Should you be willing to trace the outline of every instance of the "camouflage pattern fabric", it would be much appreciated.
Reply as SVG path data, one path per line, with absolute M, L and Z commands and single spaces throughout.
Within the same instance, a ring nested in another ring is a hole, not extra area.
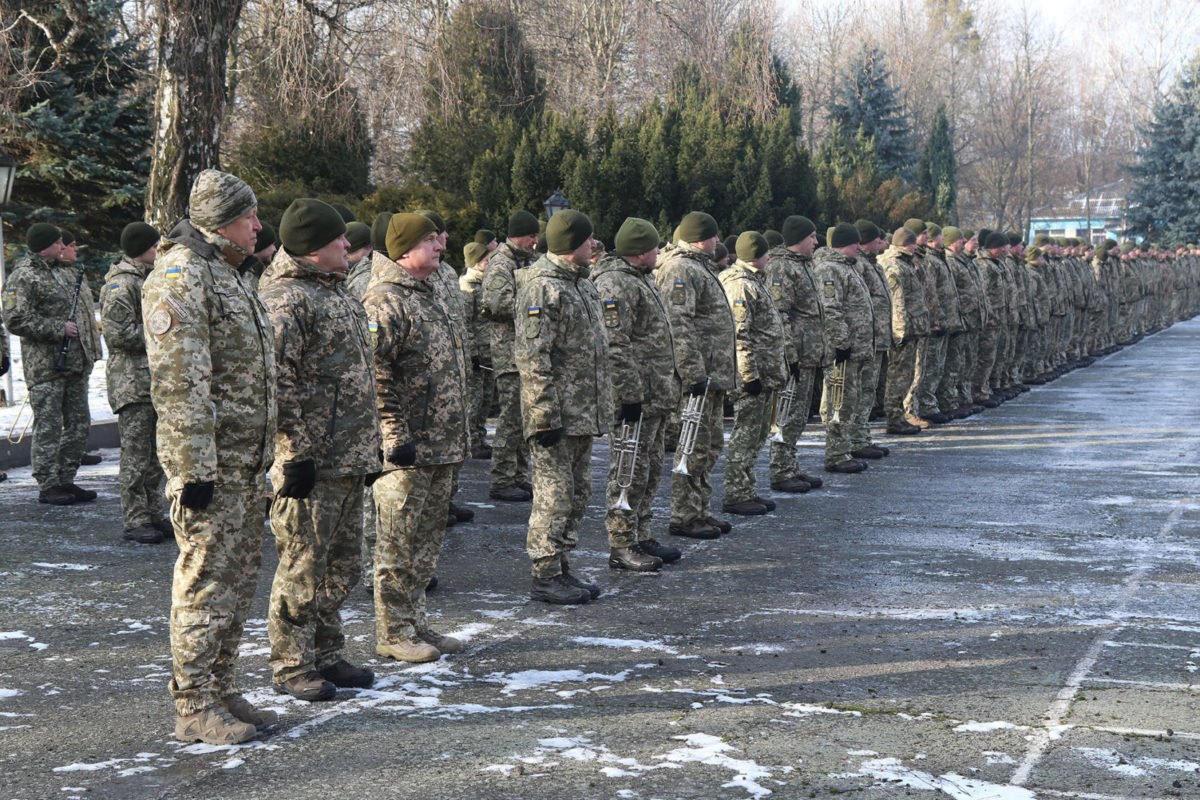
M 469 374 L 470 412 L 470 442 L 473 450 L 486 444 L 486 421 L 495 393 L 495 384 L 491 353 L 491 324 L 482 314 L 482 288 L 484 273 L 482 269 L 471 267 L 458 280 L 463 306 L 468 338 L 468 351 L 474 365 Z
M 56 380 L 65 375 L 77 376 L 90 374 L 93 363 L 101 357 L 100 340 L 91 293 L 86 278 L 82 285 L 74 319 L 79 331 L 78 337 L 70 339 L 64 370 L 58 371 L 56 364 L 64 336 L 64 328 L 70 318 L 72 301 L 80 272 L 70 265 L 48 262 L 35 254 L 27 254 L 18 260 L 5 285 L 2 304 L 5 323 L 12 334 L 21 338 L 23 371 L 27 386 L 32 387 L 43 382 Z
M 561 573 L 562 558 L 569 555 L 577 543 L 579 526 L 591 496 L 591 465 L 592 435 L 566 435 L 552 447 L 544 447 L 534 442 L 529 446 L 534 490 L 526 542 L 533 578 L 549 578 Z
M 693 452 L 687 459 L 687 475 L 673 473 L 671 488 L 671 523 L 685 524 L 709 516 L 712 493 L 711 474 L 725 446 L 724 427 L 724 404 L 726 393 L 722 390 L 710 387 L 703 406 L 701 420 L 696 433 Z M 683 454 L 681 450 L 676 450 L 674 464 L 678 465 Z M 689 397 L 685 394 L 681 399 L 680 410 L 686 406 Z
M 894 247 L 890 247 L 880 257 L 879 262 L 884 269 L 892 302 L 892 318 L 891 331 L 894 345 L 903 340 L 915 340 L 929 334 L 929 316 L 925 301 L 925 292 L 923 280 L 914 263 L 914 256 Z
M 818 369 L 811 367 L 802 367 L 795 383 L 795 391 L 788 419 L 782 430 L 783 442 L 771 442 L 769 447 L 770 453 L 770 478 L 772 482 L 780 482 L 796 476 L 801 472 L 797 457 L 796 446 L 807 425 Z
M 821 406 L 820 411 L 826 434 L 825 464 L 830 466 L 852 459 L 850 454 L 854 447 L 855 413 L 859 406 L 864 373 L 873 369 L 873 359 L 853 359 L 828 366 L 825 371 Z M 842 383 L 840 403 L 835 405 L 832 391 L 834 379 L 840 379 Z
M 362 543 L 360 552 L 361 578 L 362 585 L 371 587 L 372 592 L 374 585 L 374 550 L 377 540 L 377 529 L 375 503 L 373 487 L 365 487 L 364 491 L 362 525 Z
M 770 429 L 775 393 L 771 390 L 765 390 L 755 397 L 738 391 L 734 396 L 734 421 L 728 445 L 723 498 L 724 503 L 731 504 L 753 499 L 756 495 L 755 464 Z
M 683 388 L 708 378 L 712 381 L 711 389 L 728 390 L 736 385 L 735 346 L 734 325 L 729 303 L 718 277 L 717 269 L 708 255 L 686 245 L 678 245 L 665 252 L 655 271 L 655 280 L 668 310 L 675 351 L 676 366 Z
M 349 266 L 345 278 L 345 288 L 354 297 L 361 302 L 365 294 L 371 279 L 372 254 L 368 253 Z
M 905 339 L 895 344 L 888 356 L 884 405 L 884 411 L 889 425 L 903 425 L 905 414 L 905 402 L 913 383 L 915 363 L 921 342 L 919 338 Z
M 788 378 L 788 356 L 792 351 L 768 288 L 764 272 L 743 261 L 739 260 L 722 272 L 719 279 L 726 295 L 734 322 L 737 383 L 735 393 L 745 384 L 760 380 L 766 392 L 781 388 Z
M 471 368 L 468 376 L 470 445 L 472 450 L 487 445 L 487 430 L 486 423 L 491 407 L 496 395 L 494 372 L 488 367 Z
M 641 422 L 639 446 L 627 493 L 627 501 L 631 509 L 627 511 L 616 508 L 621 492 L 618 482 L 618 464 L 615 454 L 610 460 L 606 491 L 606 509 L 605 524 L 611 548 L 628 547 L 637 542 L 652 538 L 650 523 L 653 517 L 651 506 L 661 479 L 667 419 L 664 415 L 643 416 Z M 619 435 L 622 423 L 614 419 L 611 436 Z
M 129 403 L 150 403 L 150 373 L 144 337 L 141 300 L 143 282 L 153 266 L 124 257 L 112 266 L 106 275 L 100 295 L 103 336 L 108 348 L 106 376 L 109 405 L 115 413 Z
M 870 416 L 875 405 L 877 390 L 884 367 L 885 355 L 877 352 L 874 356 L 861 362 L 858 378 L 858 395 L 855 403 L 852 407 L 848 425 L 849 448 L 850 452 L 869 446 L 873 443 L 869 424 Z
M 489 257 L 482 285 L 481 314 L 491 322 L 491 357 L 497 376 L 517 372 L 513 354 L 515 335 L 514 319 L 516 304 L 517 282 L 516 272 L 532 263 L 532 255 L 506 242 L 498 246 Z
M 32 474 L 41 491 L 73 483 L 83 454 L 90 425 L 87 376 L 65 375 L 55 380 L 39 382 L 28 387 L 28 397 L 33 417 L 31 447 Z
M 359 579 L 363 494 L 363 477 L 356 475 L 319 479 L 309 497 L 303 499 L 276 497 L 272 503 L 270 522 L 279 559 L 272 586 L 268 614 L 273 680 L 277 685 L 308 671 L 325 669 L 342 658 L 345 643 L 339 610 Z
M 831 350 L 848 349 L 852 359 L 861 360 L 873 357 L 876 350 L 874 338 L 875 334 L 874 304 L 867 286 L 857 268 L 857 260 L 832 250 L 825 250 L 815 266 L 815 275 L 821 286 L 821 295 L 824 312 L 825 339 Z
M 947 336 L 946 341 L 946 350 L 942 375 L 934 394 L 937 406 L 942 412 L 950 412 L 962 405 L 958 392 L 960 378 L 965 362 L 966 349 L 968 342 L 968 332 L 963 331 Z
M 165 517 L 164 489 L 165 477 L 158 460 L 156 436 L 157 415 L 149 402 L 125 404 L 118 413 L 118 422 L 121 448 L 118 480 L 124 526 L 127 530 L 158 521 Z
M 820 296 L 820 289 L 813 272 L 813 262 L 811 257 L 790 251 L 785 247 L 777 247 L 770 250 L 766 269 L 767 283 L 789 341 L 790 352 L 794 354 L 791 360 L 803 367 L 817 367 L 826 362 L 829 354 L 825 340 L 824 311 Z
M 513 486 L 527 479 L 529 468 L 528 445 L 523 435 L 520 404 L 521 388 L 519 375 L 514 372 L 494 375 L 494 384 L 499 408 L 493 440 L 490 470 L 491 482 L 490 487 L 492 491 Z
M 918 351 L 914 369 L 914 383 L 906 404 L 906 410 L 914 416 L 926 417 L 940 412 L 936 395 L 937 389 L 941 382 L 944 374 L 948 340 L 947 334 L 943 331 L 924 338 Z

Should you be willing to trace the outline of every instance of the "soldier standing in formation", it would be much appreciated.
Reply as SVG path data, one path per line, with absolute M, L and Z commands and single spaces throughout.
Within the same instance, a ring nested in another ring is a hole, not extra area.
M 491 336 L 490 324 L 482 313 L 482 285 L 490 252 L 485 243 L 474 241 L 463 247 L 465 270 L 458 280 L 466 321 L 471 369 L 469 376 L 470 386 L 470 418 L 471 458 L 487 460 L 492 457 L 492 449 L 486 442 L 486 423 L 495 389 L 494 372 L 492 363 L 490 342 Z
M 922 341 L 930 330 L 923 278 L 916 263 L 917 235 L 907 228 L 899 228 L 893 234 L 890 247 L 881 255 L 879 260 L 884 269 L 891 299 L 893 345 L 888 357 L 884 409 L 887 421 L 887 433 L 897 435 L 918 434 L 921 430 L 906 417 L 905 403 L 914 379 L 916 359 Z
M 876 257 L 888 247 L 882 232 L 873 222 L 861 219 L 854 223 L 860 238 L 860 246 L 855 265 L 870 296 L 872 305 L 874 352 L 862 374 L 862 383 L 851 435 L 851 454 L 856 458 L 878 458 L 889 454 L 889 448 L 874 444 L 871 436 L 869 424 L 876 406 L 882 407 L 881 392 L 884 386 L 887 360 L 892 344 L 892 306 L 886 276 Z

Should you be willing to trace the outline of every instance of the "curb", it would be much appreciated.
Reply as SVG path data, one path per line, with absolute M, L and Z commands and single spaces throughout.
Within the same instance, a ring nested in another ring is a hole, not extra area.
M 31 435 L 26 435 L 19 443 L 13 444 L 4 439 L 0 439 L 0 469 L 5 469 L 26 466 L 31 463 Z M 109 420 L 91 425 L 85 449 L 90 450 L 102 448 L 118 448 L 120 439 L 117 420 Z

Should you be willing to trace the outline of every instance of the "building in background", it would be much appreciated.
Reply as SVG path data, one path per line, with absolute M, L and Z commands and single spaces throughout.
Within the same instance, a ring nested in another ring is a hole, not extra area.
M 1126 193 L 1129 187 L 1126 179 L 1122 179 L 1094 188 L 1090 194 L 1080 193 L 1065 197 L 1060 203 L 1035 209 L 1031 219 L 1028 241 L 1043 233 L 1053 237 L 1077 237 L 1097 243 L 1106 238 L 1121 239 L 1126 228 L 1128 207 Z

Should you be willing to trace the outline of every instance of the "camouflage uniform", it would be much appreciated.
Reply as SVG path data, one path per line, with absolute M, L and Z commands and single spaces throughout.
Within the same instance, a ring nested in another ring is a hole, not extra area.
M 947 396 L 956 407 L 971 406 L 974 398 L 972 386 L 975 370 L 978 363 L 980 335 L 989 314 L 986 294 L 974 260 L 964 253 L 950 253 L 947 260 L 957 291 L 958 307 L 964 330 L 960 336 L 950 338 L 947 371 L 953 381 Z
M 363 525 L 361 541 L 360 560 L 361 582 L 369 591 L 373 591 L 374 580 L 373 555 L 376 542 L 376 519 L 373 487 L 368 486 L 364 488 L 363 505 Z M 372 254 L 368 254 L 350 266 L 346 274 L 345 285 L 347 291 L 361 303 L 368 287 L 371 277 Z
M 781 432 L 784 442 L 770 442 L 770 479 L 773 484 L 799 476 L 800 471 L 796 455 L 796 445 L 807 424 L 818 369 L 827 361 L 823 312 L 818 285 L 813 273 L 812 259 L 783 247 L 777 247 L 770 250 L 766 273 L 770 293 L 782 322 L 789 351 L 794 354 L 791 363 L 799 367 L 790 414 Z
M 367 254 L 349 266 L 345 276 L 345 288 L 348 293 L 361 302 L 365 294 L 371 279 L 372 254 Z
M 486 421 L 495 391 L 494 373 L 491 355 L 491 325 L 482 314 L 482 286 L 485 270 L 470 267 L 459 279 L 459 287 L 462 297 L 467 328 L 472 369 L 469 376 L 470 390 L 470 429 L 472 450 L 486 445 Z
M 420 281 L 380 252 L 373 254 L 372 279 L 364 300 L 374 343 L 374 360 L 383 452 L 410 443 L 417 449 L 414 466 L 396 469 L 390 462 L 374 486 L 377 517 L 374 584 L 377 647 L 410 639 L 428 629 L 424 589 L 434 574 L 445 531 L 455 470 L 468 455 L 467 369 L 458 330 L 434 283 L 436 276 Z
M 881 255 L 880 262 L 884 269 L 892 302 L 891 335 L 894 343 L 888 359 L 884 409 L 889 426 L 903 425 L 906 401 L 913 384 L 915 363 L 921 340 L 929 333 L 929 315 L 925 300 L 925 288 L 922 276 L 914 262 L 916 257 L 893 245 Z
M 202 232 L 185 219 L 172 231 L 144 285 L 142 303 L 154 406 L 158 414 L 158 452 L 167 477 L 172 521 L 180 551 L 174 573 L 171 616 L 171 642 L 175 673 L 170 687 L 180 717 L 214 706 L 221 698 L 236 693 L 234 667 L 238 643 L 254 593 L 261 556 L 265 473 L 272 462 L 276 424 L 276 385 L 272 332 L 264 307 L 237 269 L 251 256 L 217 234 Z M 203 510 L 185 507 L 180 499 L 186 484 L 215 482 L 212 503 Z
M 665 447 L 666 419 L 677 408 L 680 390 L 674 359 L 674 344 L 666 308 L 655 284 L 647 271 L 631 265 L 621 257 L 609 256 L 600 261 L 592 275 L 600 300 L 608 347 L 608 374 L 611 380 L 614 412 L 624 404 L 642 404 L 642 413 L 639 446 L 627 498 L 632 510 L 624 511 L 615 508 L 621 493 L 617 481 L 617 460 L 610 462 L 606 496 L 606 527 L 611 547 L 622 548 L 652 538 L 649 526 L 652 517 L 651 506 L 659 484 Z M 614 418 L 612 431 L 619 431 L 621 423 Z
M 47 261 L 31 253 L 19 259 L 5 286 L 3 301 L 4 317 L 9 330 L 22 339 L 23 370 L 33 417 L 31 455 L 33 476 L 42 490 L 73 484 L 84 449 L 90 425 L 88 383 L 93 363 L 101 357 L 100 341 L 91 294 L 85 278 L 82 285 L 74 318 L 80 334 L 70 340 L 64 370 L 58 371 L 56 364 L 77 283 L 82 273 L 68 265 Z
M 526 543 L 534 578 L 551 578 L 561 573 L 562 563 L 577 543 L 578 528 L 591 494 L 590 457 L 592 438 L 608 433 L 612 413 L 606 347 L 597 289 L 587 278 L 587 271 L 558 256 L 545 255 L 528 268 L 516 296 L 518 319 L 513 357 L 520 372 L 523 431 L 527 439 L 539 432 L 563 429 L 562 439 L 551 447 L 530 443 L 534 493 Z
M 724 446 L 723 410 L 725 394 L 735 383 L 735 332 L 730 306 L 718 276 L 717 267 L 708 255 L 685 244 L 680 244 L 668 250 L 657 266 L 655 280 L 669 312 L 677 370 L 684 390 L 708 378 L 709 386 L 692 455 L 688 457 L 688 475 L 674 474 L 672 482 L 671 523 L 685 524 L 708 517 L 712 493 L 711 474 Z M 680 404 L 687 404 L 686 395 Z
M 157 416 L 151 401 L 151 382 L 143 329 L 142 306 L 142 285 L 153 266 L 124 257 L 110 268 L 101 291 L 101 316 L 104 338 L 109 350 L 106 374 L 109 405 L 118 414 L 121 449 L 119 481 L 124 527 L 128 530 L 160 521 L 165 517 L 163 487 L 165 477 L 158 459 L 156 437 Z
M 944 252 L 938 248 L 932 247 L 926 251 L 924 261 L 927 306 L 930 317 L 930 335 L 925 340 L 917 358 L 912 414 L 925 417 L 941 412 L 938 392 L 941 388 L 941 399 L 947 399 L 943 388 L 950 336 L 960 334 L 963 328 L 958 309 L 958 302 L 955 284 L 944 258 Z
M 891 298 L 884 270 L 878 265 L 875 254 L 860 252 L 856 262 L 856 268 L 872 300 L 874 352 L 867 367 L 862 372 L 858 406 L 855 410 L 851 430 L 851 451 L 872 445 L 869 423 L 873 409 L 882 403 L 880 398 L 887 359 L 892 344 L 891 327 L 892 313 Z
M 755 499 L 755 463 L 770 430 L 775 394 L 787 382 L 789 363 L 795 362 L 795 355 L 771 296 L 764 271 L 740 259 L 721 272 L 719 278 L 728 300 L 734 322 L 736 363 L 739 385 L 734 391 L 734 424 L 730 436 L 725 479 L 724 503 L 729 505 Z M 758 380 L 763 388 L 758 395 L 749 395 L 744 386 Z
M 1006 294 L 1003 271 L 999 261 L 981 250 L 975 261 L 980 277 L 984 300 L 989 310 L 980 333 L 978 355 L 973 382 L 975 395 L 974 399 L 990 399 L 992 391 L 992 376 L 1003 337 Z
M 489 257 L 482 287 L 482 315 L 491 322 L 491 352 L 499 411 L 492 446 L 491 487 L 493 491 L 514 486 L 526 480 L 528 447 L 521 433 L 520 380 L 513 356 L 515 323 L 514 314 L 517 280 L 516 272 L 530 264 L 531 255 L 506 242 L 498 246 Z
M 379 471 L 380 436 L 371 350 L 363 305 L 348 292 L 343 274 L 320 272 L 315 266 L 280 249 L 260 281 L 260 295 L 273 325 L 278 386 L 278 422 L 271 485 L 283 486 L 285 464 L 313 460 L 317 483 L 306 498 L 274 497 L 270 518 L 279 560 L 272 586 L 267 620 L 274 682 L 279 685 L 298 675 L 329 667 L 341 659 L 344 643 L 339 609 L 359 578 L 364 476 Z
M 859 422 L 856 412 L 862 405 L 860 396 L 864 388 L 864 381 L 873 368 L 875 352 L 875 326 L 873 306 L 869 290 L 856 268 L 856 259 L 843 255 L 832 249 L 825 249 L 816 263 L 816 276 L 821 283 L 826 334 L 825 338 L 831 351 L 849 350 L 849 359 L 826 368 L 821 407 L 821 414 L 826 430 L 825 464 L 829 466 L 850 460 L 852 451 L 864 445 L 869 438 L 863 419 L 863 429 L 855 429 Z M 836 404 L 835 382 L 842 381 L 840 404 Z

